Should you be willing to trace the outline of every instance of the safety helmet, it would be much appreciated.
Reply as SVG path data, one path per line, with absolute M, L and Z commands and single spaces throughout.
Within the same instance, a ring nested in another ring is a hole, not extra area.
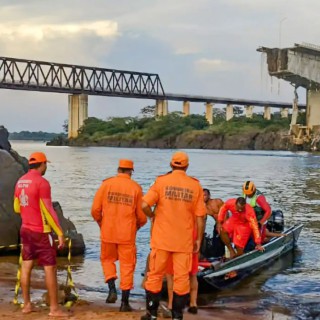
M 251 181 L 246 181 L 243 185 L 242 190 L 243 188 L 243 192 L 245 195 L 249 195 L 249 196 L 255 193 L 256 189 L 256 188 L 253 182 Z

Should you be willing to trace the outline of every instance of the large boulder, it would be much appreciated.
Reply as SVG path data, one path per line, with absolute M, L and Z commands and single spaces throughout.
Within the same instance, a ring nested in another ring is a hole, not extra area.
M 19 242 L 19 231 L 21 223 L 20 216 L 14 213 L 13 206 L 13 200 L 14 188 L 16 183 L 20 176 L 24 174 L 24 171 L 21 165 L 16 162 L 9 152 L 0 149 L 0 251 L 2 247 L 9 247 L 14 250 Z
M 2 126 L 0 126 L 0 253 L 2 253 L 19 249 L 19 232 L 21 224 L 21 220 L 20 215 L 14 213 L 13 205 L 14 191 L 15 185 L 17 181 L 28 169 L 28 162 L 26 158 L 20 156 L 18 153 L 11 149 L 11 146 L 8 140 L 8 131 Z M 62 209 L 58 202 L 53 202 L 54 208 L 57 214 L 62 228 L 66 237 L 72 240 L 72 254 L 83 254 L 85 247 L 82 235 L 77 232 L 76 228 L 72 222 L 64 217 Z M 62 254 L 66 255 L 68 250 L 63 250 Z

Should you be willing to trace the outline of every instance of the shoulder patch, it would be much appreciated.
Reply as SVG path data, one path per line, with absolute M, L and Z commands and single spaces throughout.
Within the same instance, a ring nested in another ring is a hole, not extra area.
M 108 177 L 104 179 L 103 182 L 112 178 L 114 177 Z
M 172 171 L 170 171 L 166 173 L 158 176 L 158 177 L 162 177 L 168 175 L 172 173 Z
M 200 181 L 196 178 L 191 176 L 189 176 L 190 178 L 198 182 Z

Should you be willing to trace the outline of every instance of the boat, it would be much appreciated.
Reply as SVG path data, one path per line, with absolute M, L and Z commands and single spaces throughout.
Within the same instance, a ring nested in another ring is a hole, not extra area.
M 200 269 L 197 275 L 199 286 L 199 293 L 207 293 L 217 290 L 221 290 L 233 287 L 240 283 L 244 279 L 261 269 L 266 267 L 272 263 L 277 259 L 292 251 L 296 245 L 301 231 L 303 227 L 303 224 L 299 224 L 282 231 L 285 235 L 280 237 L 272 237 L 269 242 L 263 245 L 265 251 L 253 250 L 231 260 L 224 261 L 220 258 L 209 258 L 205 261 L 199 261 L 199 267 Z

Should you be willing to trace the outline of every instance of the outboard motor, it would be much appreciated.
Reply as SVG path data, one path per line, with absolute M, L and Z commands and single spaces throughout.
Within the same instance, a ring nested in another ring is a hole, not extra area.
M 282 211 L 280 210 L 274 210 L 273 209 L 272 214 L 268 222 L 267 223 L 267 229 L 271 232 L 282 232 L 284 229 L 284 216 Z

